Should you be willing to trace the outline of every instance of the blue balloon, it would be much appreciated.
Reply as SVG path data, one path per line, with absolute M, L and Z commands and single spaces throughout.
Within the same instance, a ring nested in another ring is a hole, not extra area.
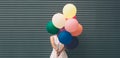
M 65 31 L 63 31 L 58 34 L 58 38 L 61 43 L 64 44 L 70 44 L 71 43 L 73 38 L 71 34 L 68 32 L 64 30 Z
M 66 45 L 65 44 L 65 48 L 70 49 L 75 49 L 79 44 L 79 40 L 75 37 L 74 37 L 71 43 Z

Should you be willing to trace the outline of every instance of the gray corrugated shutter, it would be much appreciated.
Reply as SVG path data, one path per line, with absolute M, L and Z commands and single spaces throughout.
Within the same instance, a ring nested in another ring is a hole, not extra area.
M 0 0 L 0 58 L 49 58 L 49 56 L 51 52 L 52 49 L 50 45 L 49 38 L 50 34 L 48 34 L 45 28 L 46 23 L 50 20 L 51 20 L 53 14 L 58 12 L 62 12 L 62 7 L 67 3 L 74 3 L 76 6 L 78 10 L 77 15 L 78 20 L 84 27 L 84 31 L 83 33 L 79 38 L 80 43 L 78 48 L 74 50 L 70 51 L 68 51 L 69 58 L 119 58 L 120 56 L 120 30 L 119 32 L 120 26 L 120 2 L 119 0 L 113 1 L 115 0 L 94 0 L 90 1 L 85 0 L 71 1 L 53 1 L 47 0 L 49 1 L 43 0 L 44 1 L 38 0 Z

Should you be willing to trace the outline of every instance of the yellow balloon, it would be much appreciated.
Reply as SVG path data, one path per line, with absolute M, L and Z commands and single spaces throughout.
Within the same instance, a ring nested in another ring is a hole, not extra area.
M 66 18 L 71 18 L 75 16 L 77 11 L 77 10 L 74 4 L 66 4 L 63 8 L 63 14 L 65 17 Z

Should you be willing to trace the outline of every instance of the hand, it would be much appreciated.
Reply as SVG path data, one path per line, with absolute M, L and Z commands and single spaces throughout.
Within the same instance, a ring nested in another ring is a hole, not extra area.
M 55 50 L 58 57 L 60 54 L 59 49 L 57 48 Z
M 58 48 L 55 49 L 57 53 L 59 50 Z
M 60 54 L 59 50 L 57 53 L 57 56 L 61 55 Z

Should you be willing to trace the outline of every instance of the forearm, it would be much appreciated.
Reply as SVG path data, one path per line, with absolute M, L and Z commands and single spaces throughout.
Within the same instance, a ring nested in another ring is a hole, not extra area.
M 58 50 L 58 49 L 54 42 L 54 39 L 51 35 L 50 40 L 51 44 L 54 49 L 57 50 Z
M 59 51 L 60 52 L 61 52 L 65 50 L 64 46 L 60 48 Z
M 59 49 L 55 46 L 57 45 L 52 45 L 52 47 L 56 50 L 57 50 Z

